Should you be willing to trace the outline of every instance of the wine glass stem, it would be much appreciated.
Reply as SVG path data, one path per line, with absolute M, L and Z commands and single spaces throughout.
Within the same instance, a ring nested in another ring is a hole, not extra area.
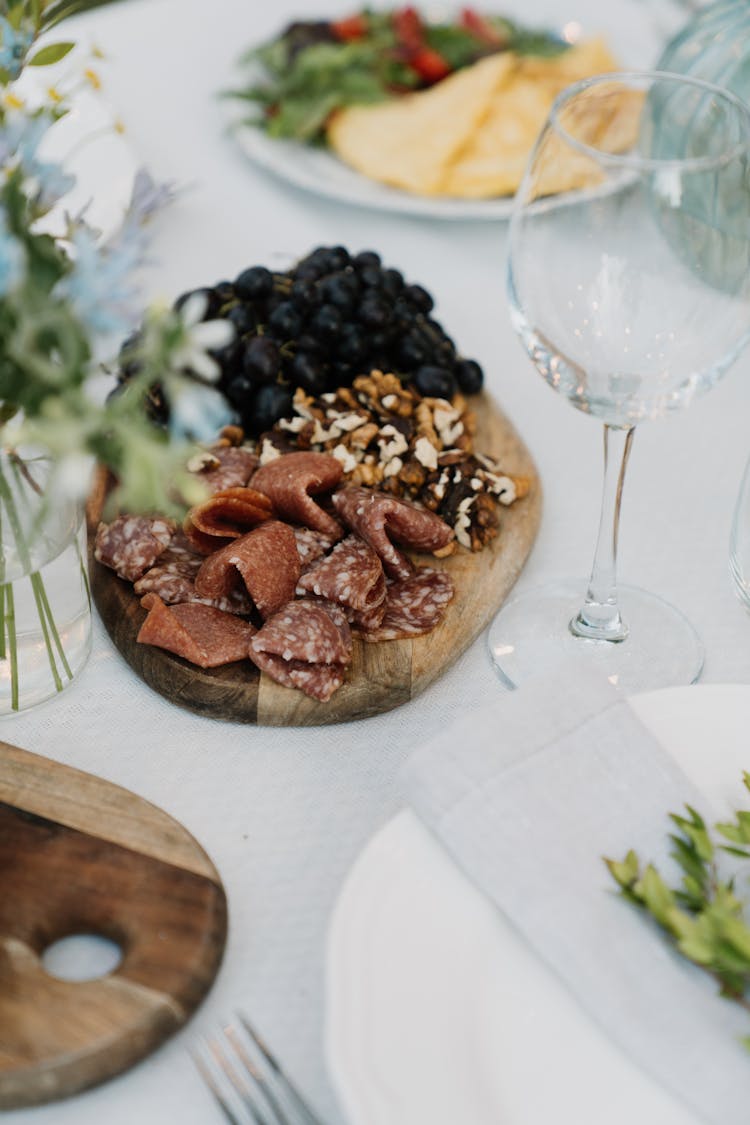
M 617 600 L 616 568 L 620 511 L 625 474 L 634 434 L 634 428 L 614 427 L 605 423 L 604 430 L 604 480 L 599 530 L 593 566 L 585 601 L 579 612 L 570 622 L 570 630 L 574 635 L 595 640 L 618 642 L 625 640 L 629 629 L 622 619 Z

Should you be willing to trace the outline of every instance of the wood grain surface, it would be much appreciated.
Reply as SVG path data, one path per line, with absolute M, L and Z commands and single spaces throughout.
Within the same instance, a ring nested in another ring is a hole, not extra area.
M 183 826 L 146 801 L 103 780 L 0 742 L 0 1109 L 27 1106 L 71 1095 L 120 1073 L 146 1055 L 186 1022 L 212 984 L 223 954 L 227 924 L 226 900 L 220 879 L 208 857 Z M 40 955 L 56 940 L 77 933 L 96 934 L 118 943 L 123 957 L 115 971 L 97 980 L 72 983 L 46 973 Z
M 94 601 L 114 643 L 127 662 L 155 690 L 177 705 L 214 718 L 267 725 L 318 725 L 364 718 L 393 709 L 417 696 L 456 660 L 480 633 L 505 600 L 521 570 L 534 541 L 541 513 L 541 490 L 531 455 L 508 419 L 490 397 L 483 393 L 472 402 L 477 414 L 476 449 L 496 457 L 505 471 L 530 477 L 532 484 L 528 495 L 500 512 L 501 534 L 481 552 L 473 553 L 460 548 L 448 559 L 436 560 L 429 556 L 414 556 L 419 562 L 447 569 L 455 581 L 456 594 L 441 625 L 426 636 L 371 645 L 355 639 L 354 659 L 345 682 L 328 703 L 317 702 L 260 674 L 249 660 L 206 671 L 162 650 L 135 642 L 145 614 L 130 586 L 94 560 L 90 545 L 91 584 Z M 94 527 L 101 509 L 103 490 L 100 486 L 89 504 L 90 527 Z

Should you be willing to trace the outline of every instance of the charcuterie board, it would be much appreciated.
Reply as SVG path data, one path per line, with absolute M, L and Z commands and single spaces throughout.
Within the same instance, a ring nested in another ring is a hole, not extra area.
M 481 551 L 474 554 L 461 548 L 444 560 L 421 556 L 419 561 L 449 570 L 457 591 L 440 626 L 425 636 L 370 645 L 356 640 L 354 658 L 345 683 L 327 703 L 317 702 L 260 674 L 250 661 L 242 661 L 216 669 L 203 670 L 163 650 L 135 642 L 146 613 L 130 586 L 94 560 L 90 546 L 91 589 L 95 603 L 116 648 L 146 683 L 173 703 L 213 718 L 266 725 L 320 725 L 364 718 L 393 709 L 418 695 L 457 659 L 479 634 L 505 600 L 523 566 L 534 541 L 541 513 L 541 489 L 530 453 L 506 416 L 485 392 L 473 404 L 477 417 L 476 448 L 496 458 L 506 472 L 529 477 L 532 483 L 528 494 L 500 512 L 500 535 Z M 104 498 L 103 488 L 93 492 L 89 506 L 90 531 L 96 527 Z
M 0 742 L 0 865 L 3 893 L 0 897 L 0 1109 L 31 1105 L 70 1095 L 120 1073 L 154 1049 L 186 1022 L 209 988 L 221 962 L 227 927 L 226 899 L 218 873 L 203 850 L 182 825 L 145 800 L 106 781 Z M 96 934 L 120 945 L 123 959 L 115 970 L 95 980 L 64 980 L 45 971 L 41 955 L 49 945 L 72 934 Z

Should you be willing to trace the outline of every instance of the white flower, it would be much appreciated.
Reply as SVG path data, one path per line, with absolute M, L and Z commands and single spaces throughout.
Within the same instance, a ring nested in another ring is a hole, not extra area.
M 204 294 L 194 293 L 186 301 L 179 312 L 182 328 L 182 340 L 170 353 L 170 363 L 174 370 L 189 370 L 207 382 L 216 382 L 221 372 L 218 364 L 207 352 L 211 349 L 219 349 L 231 343 L 235 336 L 235 330 L 231 322 L 224 320 L 203 321 L 207 306 L 207 299 Z
M 213 441 L 224 426 L 236 421 L 236 416 L 224 396 L 214 388 L 182 379 L 177 387 L 169 386 L 169 399 L 170 407 L 169 430 L 171 437 L 178 440 L 205 441 Z

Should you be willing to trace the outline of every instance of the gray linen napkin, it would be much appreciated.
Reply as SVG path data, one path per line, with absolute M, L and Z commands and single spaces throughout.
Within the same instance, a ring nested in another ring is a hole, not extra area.
M 711 1125 L 750 1121 L 750 1056 L 737 1040 L 750 1032 L 750 1019 L 736 1005 L 719 998 L 709 977 L 677 956 L 647 919 L 617 896 L 601 857 L 623 858 L 629 846 L 671 873 L 666 840 L 668 811 L 680 811 L 686 801 L 711 816 L 707 803 L 614 689 L 580 674 L 560 674 L 494 698 L 483 711 L 467 715 L 412 758 L 402 775 L 411 805 L 473 882 L 502 910 L 531 948 L 556 972 L 589 1015 L 631 1058 Z

